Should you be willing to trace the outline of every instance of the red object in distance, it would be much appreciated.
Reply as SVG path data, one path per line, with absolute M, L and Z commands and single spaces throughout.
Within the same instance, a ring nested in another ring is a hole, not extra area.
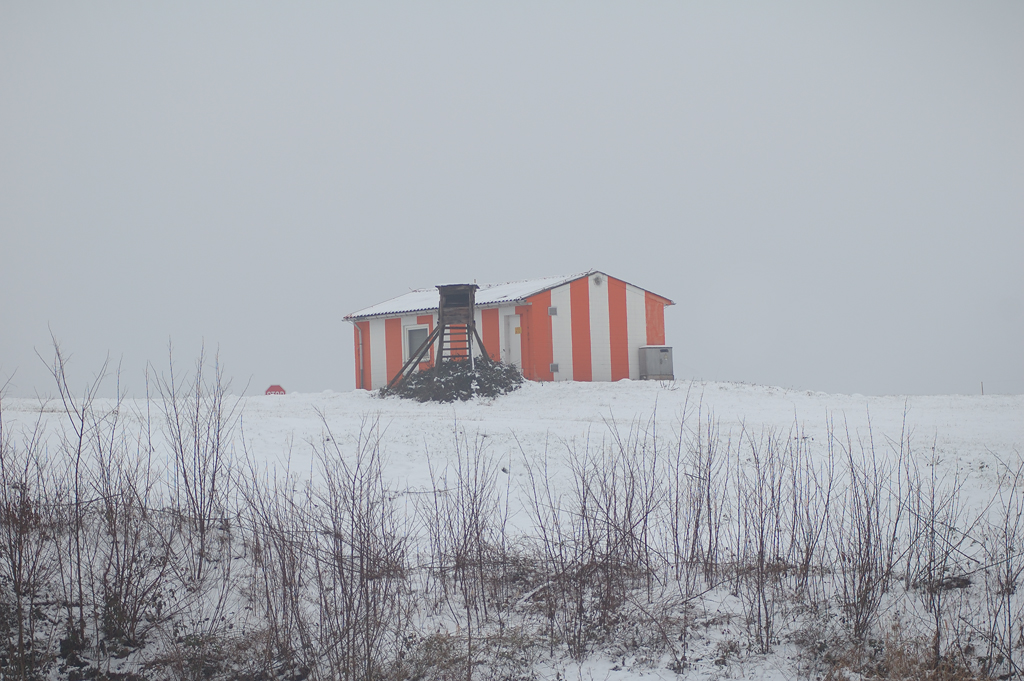
M 274 384 L 270 386 L 265 392 L 266 395 L 282 395 L 286 394 L 284 389 L 279 385 Z

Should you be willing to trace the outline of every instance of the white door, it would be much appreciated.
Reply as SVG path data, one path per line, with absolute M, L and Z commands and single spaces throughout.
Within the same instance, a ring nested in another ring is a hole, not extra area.
M 507 315 L 505 318 L 505 342 L 502 360 L 508 364 L 514 364 L 521 368 L 522 366 L 521 354 L 522 344 L 522 332 L 520 315 Z

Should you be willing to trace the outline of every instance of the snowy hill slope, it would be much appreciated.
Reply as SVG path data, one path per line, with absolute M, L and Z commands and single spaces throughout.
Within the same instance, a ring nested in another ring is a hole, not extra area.
M 691 428 L 699 417 L 719 421 L 723 435 L 737 436 L 744 427 L 756 433 L 764 426 L 784 432 L 797 428 L 820 444 L 825 442 L 827 416 L 859 437 L 867 438 L 872 430 L 878 444 L 883 447 L 887 438 L 899 440 L 905 427 L 917 452 L 922 457 L 934 447 L 944 469 L 971 474 L 971 485 L 984 490 L 1000 458 L 1009 463 L 1024 452 L 1024 396 L 848 396 L 734 383 L 644 382 L 621 381 L 616 383 L 526 383 L 520 391 L 497 399 L 450 404 L 417 403 L 395 398 L 379 399 L 367 391 L 254 397 L 244 399 L 243 422 L 247 444 L 262 461 L 281 463 L 290 450 L 293 470 L 310 470 L 309 442 L 323 437 L 324 422 L 341 441 L 351 443 L 366 419 L 377 419 L 385 431 L 383 442 L 390 466 L 387 472 L 397 488 L 419 489 L 429 485 L 426 454 L 442 457 L 451 445 L 455 426 L 486 437 L 490 454 L 502 459 L 535 456 L 547 451 L 557 459 L 569 442 L 610 440 L 612 426 L 623 432 L 638 424 L 645 428 L 655 425 L 665 441 L 675 440 L 684 414 Z
M 979 486 L 995 456 L 1012 458 L 1014 452 L 1024 452 L 1024 396 L 987 395 L 889 396 L 839 395 L 736 383 L 636 382 L 627 380 L 614 383 L 526 383 L 520 391 L 497 399 L 448 404 L 418 403 L 394 398 L 380 399 L 368 391 L 335 392 L 241 397 L 242 432 L 248 448 L 258 459 L 281 466 L 291 455 L 293 471 L 309 471 L 309 443 L 323 437 L 324 423 L 344 442 L 352 442 L 364 421 L 377 419 L 385 432 L 383 443 L 391 465 L 389 475 L 415 489 L 430 482 L 424 463 L 426 452 L 442 453 L 450 445 L 456 424 L 472 433 L 486 435 L 491 454 L 500 456 L 559 451 L 567 441 L 607 438 L 612 424 L 621 430 L 641 421 L 645 428 L 652 419 L 663 437 L 671 439 L 684 415 L 693 422 L 699 414 L 719 421 L 724 434 L 765 427 L 786 431 L 798 427 L 817 440 L 824 440 L 827 416 L 859 436 L 867 437 L 870 426 L 876 437 L 898 439 L 906 426 L 918 452 L 934 447 L 947 467 L 980 472 Z M 35 422 L 41 405 L 37 399 L 4 399 L 5 416 L 9 427 L 27 427 Z M 51 428 L 64 420 L 58 405 L 50 401 L 43 420 Z M 127 400 L 128 405 L 144 411 L 143 401 Z M 100 407 L 109 401 L 97 400 Z
M 326 477 L 356 463 L 360 442 L 380 437 L 382 503 L 394 503 L 409 541 L 403 589 L 409 589 L 401 647 L 386 649 L 401 659 L 394 678 L 418 678 L 416 670 L 434 669 L 433 678 L 464 677 L 468 658 L 481 678 L 788 678 L 857 665 L 829 655 L 846 647 L 859 620 L 871 638 L 902 630 L 899 646 L 917 645 L 935 633 L 928 623 L 938 611 L 942 655 L 958 651 L 974 671 L 1004 672 L 991 652 L 1014 631 L 977 634 L 955 628 L 957 622 L 988 623 L 993 591 L 985 559 L 998 554 L 987 515 L 1011 516 L 1024 491 L 1005 488 L 1024 454 L 1024 396 L 844 396 L 729 383 L 621 383 L 531 383 L 503 398 L 442 405 L 379 398 L 364 391 L 227 398 L 240 416 L 230 442 L 238 473 L 245 459 L 281 482 L 285 471 L 298 480 L 272 491 L 292 504 L 303 479 L 322 490 Z M 464 474 L 482 461 L 488 481 L 483 505 L 491 567 L 501 578 L 468 577 L 449 561 L 455 535 L 444 535 L 441 519 L 466 519 Z M 883 495 L 873 529 L 899 526 L 899 537 L 874 583 L 859 587 L 844 552 L 857 547 L 856 495 L 851 496 L 851 474 Z M 271 568 L 236 568 L 220 599 L 233 628 L 261 637 L 269 635 L 261 604 L 246 585 Z M 67 416 L 59 402 L 3 400 L 3 433 L 17 439 L 39 424 L 43 440 L 67 429 Z M 164 471 L 174 468 L 159 403 L 127 399 L 118 410 L 127 433 L 139 434 L 150 414 L 157 461 Z M 924 555 L 922 537 L 937 538 L 941 510 L 921 511 L 930 489 L 952 503 L 957 531 L 938 538 L 957 542 L 956 551 Z M 152 634 L 147 644 L 108 668 L 131 672 L 181 653 L 181 641 Z M 692 493 L 702 475 L 708 480 L 706 513 L 717 508 L 714 531 L 719 553 L 680 551 L 679 537 L 707 540 Z M 830 521 L 807 573 L 799 569 L 798 522 L 812 527 L 817 515 Z M 249 546 L 260 538 L 253 506 L 232 521 L 244 528 L 236 558 L 247 565 Z M 172 630 L 202 630 L 206 603 L 183 605 Z M 774 534 L 772 553 L 751 551 L 773 513 L 794 526 Z M 306 613 L 326 607 L 307 573 L 303 595 Z M 945 597 L 938 605 L 932 586 L 951 578 L 965 580 Z M 843 589 L 862 588 L 872 607 L 859 612 Z M 833 503 L 821 506 L 824 476 L 832 468 Z M 297 530 L 314 526 L 319 496 L 307 508 Z M 1024 598 L 1017 594 L 1004 604 L 1015 613 L 1024 613 Z M 94 410 L 110 414 L 117 403 L 97 399 Z M 785 496 L 784 502 L 756 511 L 773 494 Z M 701 451 L 719 457 L 701 470 Z M 471 625 L 482 647 L 473 654 Z M 1009 540 L 1024 545 L 1024 527 Z M 289 672 L 279 654 L 270 663 Z M 69 668 L 53 666 L 59 679 Z

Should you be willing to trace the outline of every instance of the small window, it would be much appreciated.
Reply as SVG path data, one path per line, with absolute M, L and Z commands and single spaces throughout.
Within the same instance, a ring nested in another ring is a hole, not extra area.
M 469 307 L 469 293 L 450 293 L 445 296 L 444 303 L 445 307 Z
M 406 344 L 406 360 L 413 358 L 422 345 L 427 339 L 429 335 L 429 327 L 425 326 L 416 326 L 414 327 L 407 327 L 406 332 L 407 343 Z M 430 361 L 429 353 L 420 361 Z

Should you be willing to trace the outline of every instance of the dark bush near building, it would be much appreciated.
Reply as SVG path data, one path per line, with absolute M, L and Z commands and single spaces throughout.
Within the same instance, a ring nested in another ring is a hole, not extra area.
M 467 400 L 474 396 L 491 397 L 506 394 L 519 388 L 523 381 L 522 373 L 517 366 L 497 362 L 478 359 L 473 367 L 469 361 L 445 361 L 425 371 L 420 371 L 409 376 L 400 384 L 390 390 L 385 388 L 381 392 L 382 396 L 392 394 L 422 402 L 433 401 L 446 403 L 458 400 Z

